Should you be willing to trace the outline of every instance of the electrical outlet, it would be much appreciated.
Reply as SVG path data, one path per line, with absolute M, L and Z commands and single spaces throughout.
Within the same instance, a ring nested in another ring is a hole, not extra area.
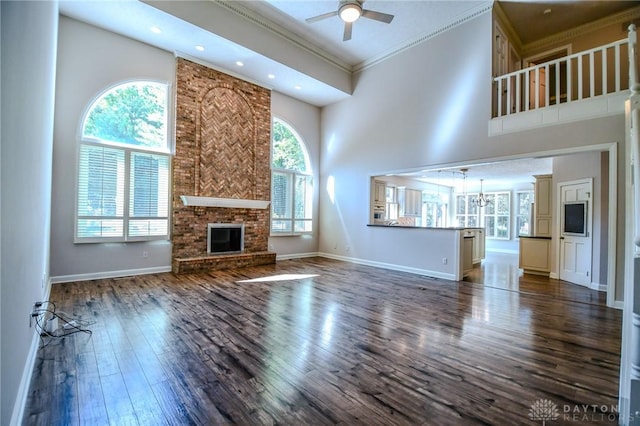
M 144 258 L 148 258 L 149 256 L 148 251 L 143 251 L 142 253 L 142 257 Z
M 449 260 L 445 257 L 442 258 L 442 263 L 443 265 L 447 265 L 448 261 Z
M 31 328 L 35 320 L 37 321 L 38 316 L 42 314 L 41 310 L 43 302 L 34 302 L 29 318 L 29 328 Z

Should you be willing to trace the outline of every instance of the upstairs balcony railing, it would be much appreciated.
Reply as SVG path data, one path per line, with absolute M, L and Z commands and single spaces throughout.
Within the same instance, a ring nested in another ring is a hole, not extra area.
M 523 112 L 582 100 L 627 91 L 629 87 L 628 38 L 612 43 L 516 71 L 494 78 L 494 93 L 499 95 L 494 97 L 493 118 L 502 117 Z

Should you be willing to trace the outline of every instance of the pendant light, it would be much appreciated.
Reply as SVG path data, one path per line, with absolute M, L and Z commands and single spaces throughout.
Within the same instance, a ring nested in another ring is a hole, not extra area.
M 483 192 L 483 179 L 480 179 L 480 192 L 478 196 L 475 200 L 476 205 L 481 208 L 486 206 L 486 205 L 490 203 L 490 200 L 486 198 L 485 194 Z

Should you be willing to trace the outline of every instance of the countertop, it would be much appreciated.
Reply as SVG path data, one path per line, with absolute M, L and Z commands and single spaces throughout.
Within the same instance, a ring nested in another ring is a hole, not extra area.
M 482 230 L 485 228 L 479 227 L 426 227 L 416 226 L 398 225 L 376 224 L 367 224 L 367 226 L 371 227 L 394 228 L 426 229 L 437 230 Z

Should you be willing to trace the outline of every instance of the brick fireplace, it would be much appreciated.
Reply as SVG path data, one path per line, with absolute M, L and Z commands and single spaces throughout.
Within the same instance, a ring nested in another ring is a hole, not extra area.
M 258 86 L 182 58 L 178 58 L 176 74 L 176 150 L 173 162 L 172 268 L 174 273 L 196 272 L 271 263 L 275 263 L 275 253 L 268 252 L 269 220 L 269 208 L 221 207 L 186 206 L 180 196 L 199 197 L 212 197 L 226 201 L 245 200 L 270 200 L 270 156 L 271 132 L 270 91 Z M 209 223 L 244 223 L 244 252 L 235 254 L 207 255 L 207 228 Z

